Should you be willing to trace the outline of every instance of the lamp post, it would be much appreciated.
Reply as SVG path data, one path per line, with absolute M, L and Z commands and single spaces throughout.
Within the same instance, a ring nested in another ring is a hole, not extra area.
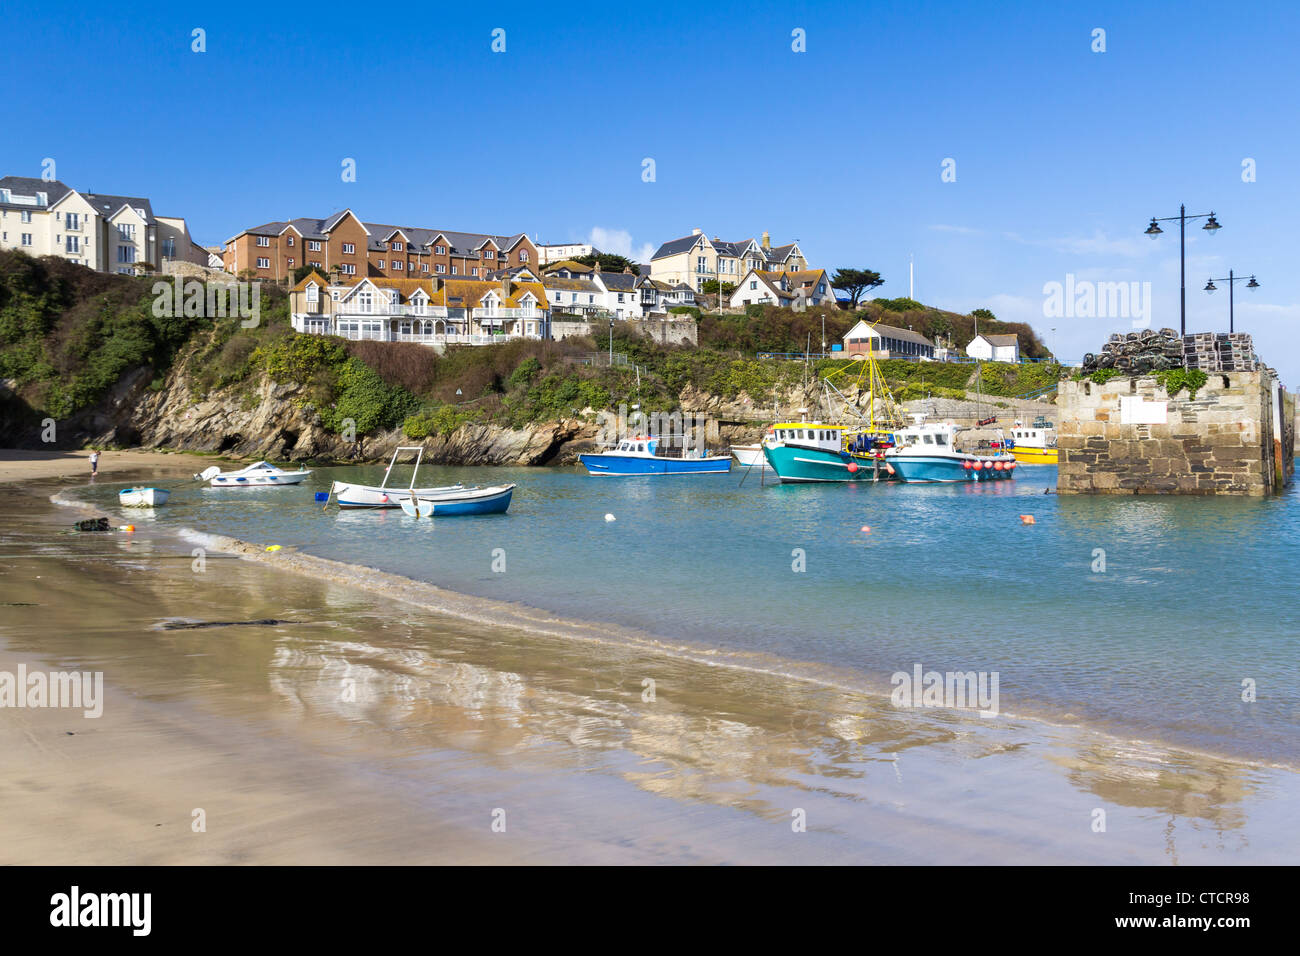
M 1180 225 L 1180 335 L 1186 335 L 1185 270 L 1185 228 L 1187 222 L 1204 218 L 1208 220 L 1202 228 L 1212 236 L 1221 228 L 1212 210 L 1208 215 L 1204 214 L 1189 216 L 1185 213 L 1185 205 L 1180 204 L 1180 216 L 1162 218 L 1152 217 L 1148 229 L 1143 232 L 1153 240 L 1163 233 L 1157 223 L 1163 221 L 1178 221 Z
M 612 368 L 613 362 L 613 354 L 612 339 L 614 328 L 614 320 L 611 318 L 609 322 L 609 367 Z
M 1244 281 L 1247 277 L 1235 275 L 1234 271 L 1230 269 L 1228 278 L 1210 279 L 1203 291 L 1212 293 L 1218 289 L 1214 282 L 1228 282 L 1230 297 L 1230 333 L 1234 331 L 1234 313 L 1233 290 L 1236 281 Z M 1245 288 L 1252 290 L 1259 288 L 1255 275 L 1251 275 Z

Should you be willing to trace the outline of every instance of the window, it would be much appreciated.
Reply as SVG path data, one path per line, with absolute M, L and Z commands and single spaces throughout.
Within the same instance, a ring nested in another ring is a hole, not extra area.
M 65 228 L 69 230 L 80 230 L 79 214 L 70 212 L 65 216 Z
M 163 239 L 162 248 L 162 254 L 165 259 L 174 259 L 175 255 L 175 240 L 171 238 Z
M 403 251 L 403 243 L 399 241 L 396 241 L 390 244 L 393 251 Z
M 490 260 L 495 258 L 495 252 L 492 250 L 486 250 L 484 255 L 486 259 Z
M 356 271 L 355 265 L 350 263 L 345 263 L 340 265 L 340 273 L 344 275 L 355 275 Z
M 292 235 L 286 236 L 286 245 L 290 247 L 295 246 L 295 239 Z
M 527 250 L 521 250 L 519 254 L 519 260 L 521 263 L 525 263 L 529 261 L 529 254 Z
M 752 280 L 750 283 L 750 290 L 757 290 L 757 280 Z
M 385 260 L 381 259 L 377 261 L 377 268 L 381 270 L 385 269 Z
M 342 250 L 343 254 L 347 255 L 355 253 L 355 244 L 351 243 L 343 243 Z
M 438 244 L 435 248 L 435 253 L 438 255 L 446 255 L 446 247 Z
M 80 252 L 80 246 L 79 237 L 75 236 L 65 236 L 65 252 L 75 254 Z
M 624 303 L 624 293 L 619 292 L 617 296 L 618 303 Z
M 32 221 L 32 215 L 30 211 L 22 210 L 20 216 L 20 222 L 24 224 L 31 223 Z
M 32 234 L 28 233 L 22 233 L 21 236 L 21 245 L 26 246 L 31 246 L 33 243 Z
M 270 243 L 269 237 L 262 236 L 258 236 L 256 240 L 256 245 L 259 247 L 269 247 Z
M 258 269 L 268 269 L 270 266 L 269 258 L 258 257 L 256 261 Z
M 703 256 L 698 256 L 697 259 L 697 272 L 706 272 L 706 258 Z
M 594 304 L 594 294 L 589 294 L 589 304 Z
M 429 267 L 428 263 L 422 263 L 421 266 L 422 266 L 421 271 L 425 273 L 429 272 Z
M 476 277 L 479 276 L 479 268 L 475 266 L 471 268 L 471 274 Z
M 309 264 L 315 268 L 319 269 L 323 268 L 321 263 L 318 261 L 313 261 Z
M 436 264 L 436 270 L 437 274 L 446 274 L 446 266 L 443 264 Z
M 451 274 L 453 275 L 457 275 L 458 273 L 458 267 L 452 264 L 451 269 Z
M 305 298 L 306 302 L 314 304 L 319 301 L 319 287 L 314 283 L 310 283 L 305 290 L 306 294 Z
M 392 260 L 392 268 L 396 271 L 404 271 L 404 265 L 403 261 L 399 260 Z
M 320 241 L 312 241 L 308 240 L 308 251 L 321 251 L 321 245 Z

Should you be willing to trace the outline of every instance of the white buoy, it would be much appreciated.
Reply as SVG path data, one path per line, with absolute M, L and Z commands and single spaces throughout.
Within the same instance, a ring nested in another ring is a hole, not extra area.
M 603 519 L 607 522 L 613 522 L 616 520 L 615 516 L 611 513 L 606 513 Z

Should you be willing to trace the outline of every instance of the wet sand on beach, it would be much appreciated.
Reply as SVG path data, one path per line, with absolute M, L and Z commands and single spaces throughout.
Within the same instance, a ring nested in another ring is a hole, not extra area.
M 188 543 L 160 534 L 64 534 L 79 513 L 48 503 L 61 484 L 32 475 L 10 484 L 0 515 L 0 670 L 103 671 L 106 701 L 98 719 L 67 709 L 0 709 L 0 863 L 1286 863 L 1296 859 L 1297 773 L 1114 739 L 1082 728 L 937 711 L 894 711 L 884 699 L 773 674 L 702 663 L 645 647 L 586 641 L 443 614 L 359 587 L 209 550 L 199 571 Z M 188 456 L 165 456 L 181 475 L 197 470 Z M 1106 832 L 1093 832 L 1096 809 L 1106 810 Z M 207 832 L 193 830 L 197 809 L 202 809 Z

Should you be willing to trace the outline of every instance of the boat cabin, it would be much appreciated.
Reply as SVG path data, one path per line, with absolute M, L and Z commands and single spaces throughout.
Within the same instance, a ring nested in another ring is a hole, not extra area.
M 844 426 L 828 425 L 818 422 L 801 422 L 797 423 L 779 423 L 771 426 L 767 437 L 769 442 L 778 442 L 828 450 L 839 453 L 843 444 Z
M 652 437 L 638 436 L 634 438 L 619 441 L 611 453 L 651 458 L 655 457 L 658 439 Z
M 895 433 L 896 447 L 901 451 L 906 450 L 913 454 L 942 453 L 955 454 L 954 442 L 956 435 L 963 429 L 951 422 L 927 423 L 918 415 L 915 423 L 899 430 Z
M 1045 449 L 1055 447 L 1055 436 L 1050 425 L 1045 427 L 1028 427 L 1016 422 L 1009 435 L 1015 446 L 1030 449 Z

